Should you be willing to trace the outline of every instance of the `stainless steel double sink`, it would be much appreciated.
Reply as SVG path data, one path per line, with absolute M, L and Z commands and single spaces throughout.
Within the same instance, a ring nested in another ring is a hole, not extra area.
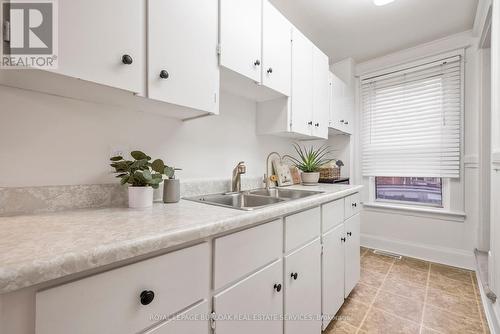
M 299 199 L 322 193 L 321 191 L 314 191 L 278 188 L 273 188 L 267 189 L 264 188 L 247 191 L 205 195 L 185 198 L 187 200 L 208 204 L 248 211 L 287 201 Z

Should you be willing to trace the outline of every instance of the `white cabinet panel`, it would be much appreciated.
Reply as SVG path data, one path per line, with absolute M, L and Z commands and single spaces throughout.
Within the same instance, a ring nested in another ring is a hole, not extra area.
M 304 211 L 303 211 L 293 215 L 285 217 L 285 251 L 288 252 L 295 249 L 320 236 L 321 224 L 321 211 L 319 207 Z
M 243 317 L 262 314 L 263 315 L 283 315 L 283 288 L 282 284 L 283 274 L 283 265 L 281 259 L 273 264 L 267 267 L 230 288 L 214 296 L 214 310 L 217 315 L 235 317 L 235 320 L 216 320 L 216 333 L 219 334 L 283 334 L 283 321 L 255 321 L 250 318 L 246 319 Z
M 323 326 L 323 330 L 327 327 L 330 322 L 329 320 L 333 318 L 344 302 L 344 263 L 345 255 L 343 238 L 345 238 L 344 224 L 342 223 L 326 234 L 322 238 L 323 245 L 322 272 L 322 302 Z
M 316 47 L 313 47 L 313 123 L 313 136 L 321 138 L 328 138 L 328 126 L 330 114 L 329 109 L 329 62 L 328 57 L 320 50 Z
M 361 206 L 360 200 L 360 196 L 359 192 L 349 196 L 345 198 L 345 217 L 346 219 L 360 212 Z
M 357 214 L 345 221 L 345 231 L 346 235 L 345 252 L 345 297 L 347 297 L 358 282 L 360 278 L 360 215 Z
M 221 48 L 220 65 L 247 77 L 257 82 L 261 82 L 262 28 L 262 0 L 220 0 L 220 44 Z
M 283 247 L 283 226 L 282 219 L 272 222 L 216 239 L 215 244 L 214 281 L 214 288 L 218 289 L 265 265 L 281 258 Z
M 322 233 L 326 233 L 332 228 L 344 222 L 344 206 L 345 200 L 343 197 L 342 199 L 336 200 L 332 202 L 328 203 L 322 205 Z
M 184 312 L 178 316 L 166 322 L 166 323 L 152 331 L 149 331 L 143 334 L 208 334 L 210 329 L 210 324 L 208 320 L 210 314 L 208 302 L 204 300 L 204 302 Z
M 36 334 L 79 334 L 96 333 L 119 334 L 136 333 L 152 325 L 150 316 L 154 314 L 170 315 L 208 297 L 209 285 L 209 248 L 207 243 L 198 245 L 89 277 L 36 293 Z M 154 293 L 153 300 L 147 303 L 145 291 Z
M 266 86 L 290 97 L 291 85 L 291 40 L 292 24 L 267 0 L 263 0 L 263 33 L 262 41 L 263 45 L 262 70 L 262 83 Z
M 145 1 L 129 0 L 111 0 L 105 1 L 93 0 L 58 1 L 59 47 L 58 61 L 59 67 L 55 72 L 93 82 L 119 88 L 141 94 L 145 94 L 146 38 L 146 5 Z M 125 55 L 130 56 L 131 64 L 124 64 L 121 59 Z
M 166 102 L 213 113 L 218 113 L 219 76 L 218 59 L 216 48 L 218 41 L 218 0 L 149 0 L 148 13 L 149 17 L 148 22 L 148 97 Z
M 305 135 L 311 135 L 313 124 L 313 117 L 312 113 L 313 103 L 313 45 L 298 29 L 293 29 L 292 36 L 292 85 L 291 108 L 291 131 Z
M 285 320 L 285 334 L 317 334 L 321 333 L 321 322 L 319 318 L 321 311 L 321 247 L 319 239 L 313 242 L 296 251 L 285 258 L 285 314 L 289 317 L 298 319 L 296 320 Z M 300 319 L 301 316 L 312 316 L 314 320 L 306 319 Z
M 347 85 L 338 77 L 334 74 L 330 72 L 331 90 L 330 115 L 330 127 L 349 134 L 353 134 L 353 123 L 354 101 L 354 97 L 353 93 Z

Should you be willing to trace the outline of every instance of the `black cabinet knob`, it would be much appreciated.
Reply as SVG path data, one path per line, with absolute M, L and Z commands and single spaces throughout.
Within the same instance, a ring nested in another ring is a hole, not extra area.
M 148 290 L 144 290 L 146 291 L 142 291 L 140 295 L 140 301 L 142 305 L 147 305 L 151 303 L 154 299 L 155 294 L 153 293 L 155 292 Z
M 274 284 L 274 289 L 276 292 L 280 292 L 282 288 L 282 285 L 280 284 Z
M 319 127 L 320 125 L 321 124 L 317 123 L 316 122 L 315 127 Z
M 350 123 L 347 121 L 343 123 L 346 125 L 348 125 Z
M 357 207 L 357 203 L 352 203 L 352 207 Z
M 346 242 L 346 238 L 344 237 L 342 238 L 341 239 L 342 242 Z
M 340 120 L 340 123 L 344 123 L 345 121 L 344 120 Z
M 255 66 L 260 66 L 261 63 L 260 60 L 257 59 L 254 63 Z
M 313 125 L 313 123 L 314 122 L 310 121 L 306 124 L 311 125 Z
M 168 71 L 165 70 L 161 70 L 160 75 L 159 74 L 160 78 L 164 79 L 168 79 L 169 77 L 169 75 Z
M 352 236 L 352 232 L 347 232 L 348 237 L 349 236 Z
M 268 74 L 271 74 L 273 71 L 272 67 L 271 69 L 270 67 L 267 71 Z
M 126 54 L 122 56 L 122 63 L 128 65 L 132 64 L 133 62 L 133 60 L 131 56 L 127 54 Z
M 291 278 L 293 278 L 295 280 L 299 279 L 298 278 L 298 273 L 291 273 Z

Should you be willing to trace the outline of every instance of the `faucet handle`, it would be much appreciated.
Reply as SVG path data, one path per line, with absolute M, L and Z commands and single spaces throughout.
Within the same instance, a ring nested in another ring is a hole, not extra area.
M 246 172 L 246 166 L 244 164 L 245 162 L 243 161 L 241 161 L 237 164 L 236 169 L 237 173 L 240 174 L 245 174 Z

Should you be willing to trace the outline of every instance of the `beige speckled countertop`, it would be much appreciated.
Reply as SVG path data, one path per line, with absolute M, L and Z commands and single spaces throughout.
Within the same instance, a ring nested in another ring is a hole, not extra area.
M 288 201 L 252 211 L 245 211 L 208 205 L 185 200 L 175 204 L 155 204 L 151 209 L 141 210 L 133 210 L 124 208 L 81 210 L 49 214 L 0 218 L 0 294 L 9 292 L 62 277 L 107 265 L 124 260 L 209 237 L 231 230 L 282 216 L 292 212 L 315 206 L 359 191 L 363 186 L 335 185 L 319 185 L 310 187 L 296 186 L 291 188 L 324 191 L 324 193 L 302 199 Z

